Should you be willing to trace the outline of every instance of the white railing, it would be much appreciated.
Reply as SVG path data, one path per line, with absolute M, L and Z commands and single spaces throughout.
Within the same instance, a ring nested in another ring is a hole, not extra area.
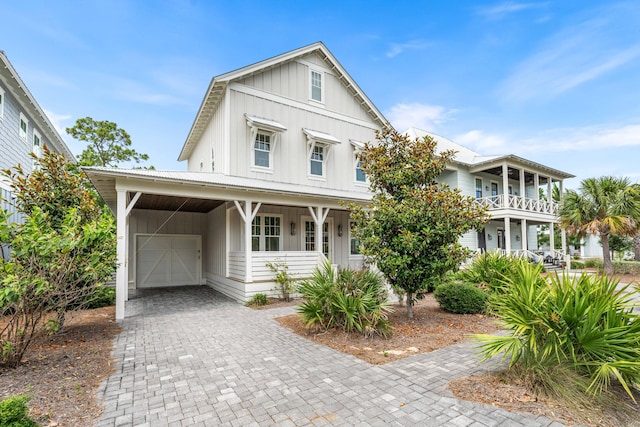
M 558 204 L 544 200 L 539 200 L 510 195 L 500 194 L 502 195 L 489 196 L 476 199 L 477 202 L 491 210 L 506 208 L 548 214 L 557 215 L 558 209 Z
M 268 281 L 273 280 L 274 274 L 266 265 L 269 262 L 280 262 L 284 263 L 289 267 L 288 272 L 296 278 L 304 278 L 309 277 L 314 269 L 319 266 L 324 259 L 318 252 L 295 251 L 267 252 L 258 252 L 254 251 L 251 255 L 251 259 L 252 277 L 253 281 Z M 244 252 L 228 252 L 229 266 L 228 277 L 239 280 L 245 280 L 246 269 L 246 260 Z
M 537 263 L 541 263 L 543 261 L 543 257 L 540 255 L 533 252 L 529 250 L 521 249 L 516 250 L 512 251 L 512 256 L 516 257 L 520 257 L 529 259 Z

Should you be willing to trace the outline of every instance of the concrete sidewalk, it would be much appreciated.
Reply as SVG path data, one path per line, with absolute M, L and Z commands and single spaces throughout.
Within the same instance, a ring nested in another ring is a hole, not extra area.
M 219 425 L 242 426 L 416 425 L 435 426 L 561 426 L 548 419 L 513 413 L 490 406 L 457 400 L 446 386 L 451 379 L 492 369 L 488 364 L 479 365 L 470 344 L 457 345 L 438 351 L 417 355 L 382 366 L 376 366 L 305 339 L 280 326 L 272 318 L 295 312 L 293 307 L 264 310 L 252 310 L 229 300 L 207 287 L 184 287 L 146 291 L 128 303 L 124 329 L 115 342 L 116 371 L 100 388 L 98 392 L 106 407 L 98 426 L 210 426 Z

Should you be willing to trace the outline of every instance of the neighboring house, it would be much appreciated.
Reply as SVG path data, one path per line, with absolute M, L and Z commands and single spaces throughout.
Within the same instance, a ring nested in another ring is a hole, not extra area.
M 16 71 L 3 51 L 0 51 L 0 170 L 5 170 L 20 164 L 25 174 L 29 174 L 38 163 L 30 156 L 31 152 L 40 155 L 44 144 L 53 151 L 62 154 L 71 161 L 75 160 L 69 149 Z M 14 207 L 11 183 L 7 178 L 0 177 L 1 203 L 1 208 L 12 213 L 12 220 L 21 220 Z
M 385 118 L 326 47 L 320 42 L 275 57 L 213 78 L 178 158 L 186 161 L 188 171 L 127 170 L 91 167 L 84 170 L 117 217 L 118 259 L 116 317 L 122 320 L 130 282 L 136 288 L 198 284 L 206 284 L 236 300 L 246 300 L 258 292 L 271 292 L 273 275 L 265 264 L 278 259 L 288 264 L 290 273 L 304 278 L 327 257 L 336 265 L 362 267 L 363 259 L 350 232 L 349 212 L 345 203 L 366 204 L 372 197 L 356 156 L 366 141 L 374 141 L 376 131 L 388 126 Z
M 506 253 L 516 253 L 534 258 L 533 252 L 538 250 L 537 233 L 538 225 L 549 225 L 551 242 L 550 247 L 554 247 L 553 230 L 559 221 L 557 215 L 558 205 L 550 201 L 553 183 L 558 184 L 561 195 L 563 191 L 563 180 L 574 176 L 552 168 L 514 155 L 483 156 L 443 137 L 417 129 L 412 128 L 404 132 L 413 138 L 429 135 L 437 141 L 437 151 L 456 150 L 455 160 L 450 164 L 442 175 L 440 181 L 460 190 L 463 194 L 476 197 L 479 203 L 487 206 L 491 219 L 483 230 L 467 233 L 461 238 L 461 243 L 474 250 L 502 250 Z M 566 234 L 562 231 L 562 252 L 546 251 L 554 258 L 564 259 L 566 251 Z M 547 200 L 540 200 L 540 188 L 543 188 Z

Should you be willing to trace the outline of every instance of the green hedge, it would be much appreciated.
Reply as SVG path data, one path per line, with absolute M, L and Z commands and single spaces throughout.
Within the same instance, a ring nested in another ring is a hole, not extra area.
M 634 261 L 613 261 L 613 274 L 625 274 L 640 275 L 640 262 Z M 595 268 L 599 270 L 603 270 L 603 261 L 600 259 L 588 259 L 590 260 L 585 260 L 584 265 L 587 268 Z
M 445 283 L 437 287 L 434 293 L 435 298 L 443 309 L 450 312 L 460 314 L 471 314 L 482 313 L 485 311 L 488 299 L 488 295 L 476 286 L 471 284 L 454 282 Z
M 571 268 L 574 269 L 584 269 L 585 267 L 585 263 L 578 261 L 571 261 Z
M 37 423 L 30 418 L 28 416 L 29 407 L 27 407 L 30 397 L 23 395 L 13 395 L 0 402 L 0 426 L 17 427 L 37 427 Z

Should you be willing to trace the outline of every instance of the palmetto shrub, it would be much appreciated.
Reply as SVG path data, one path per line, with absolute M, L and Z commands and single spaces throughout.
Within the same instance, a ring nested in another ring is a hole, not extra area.
M 523 258 L 506 256 L 497 251 L 490 251 L 477 255 L 466 268 L 457 272 L 454 278 L 468 283 L 486 286 L 487 290 L 494 291 L 499 287 L 504 277 L 512 275 L 519 266 L 524 263 L 529 263 Z
M 483 313 L 486 309 L 488 297 L 487 293 L 481 290 L 477 286 L 467 283 L 452 282 L 445 283 L 437 287 L 434 293 L 435 298 L 443 309 L 449 312 L 460 314 L 472 314 Z
M 539 390 L 566 398 L 566 392 L 574 389 L 586 396 L 596 396 L 608 390 L 612 380 L 620 383 L 633 399 L 631 389 L 640 383 L 640 322 L 633 310 L 633 299 L 639 295 L 638 291 L 627 286 L 619 287 L 617 281 L 606 276 L 597 277 L 585 275 L 571 277 L 564 275 L 542 278 L 539 273 L 539 267 L 523 264 L 517 269 L 516 273 L 503 281 L 503 291 L 492 297 L 493 312 L 503 321 L 509 333 L 503 336 L 476 335 L 485 360 L 500 354 L 509 359 L 509 367 L 527 374 Z
M 316 268 L 310 279 L 302 281 L 298 289 L 305 301 L 298 306 L 298 310 L 307 326 L 325 330 L 336 327 L 347 332 L 356 331 L 368 336 L 376 334 L 386 337 L 391 331 L 391 327 L 388 321 L 387 314 L 391 309 L 387 301 L 387 292 L 382 277 L 378 274 L 371 271 L 356 271 L 349 269 L 334 270 L 328 261 L 320 268 Z

